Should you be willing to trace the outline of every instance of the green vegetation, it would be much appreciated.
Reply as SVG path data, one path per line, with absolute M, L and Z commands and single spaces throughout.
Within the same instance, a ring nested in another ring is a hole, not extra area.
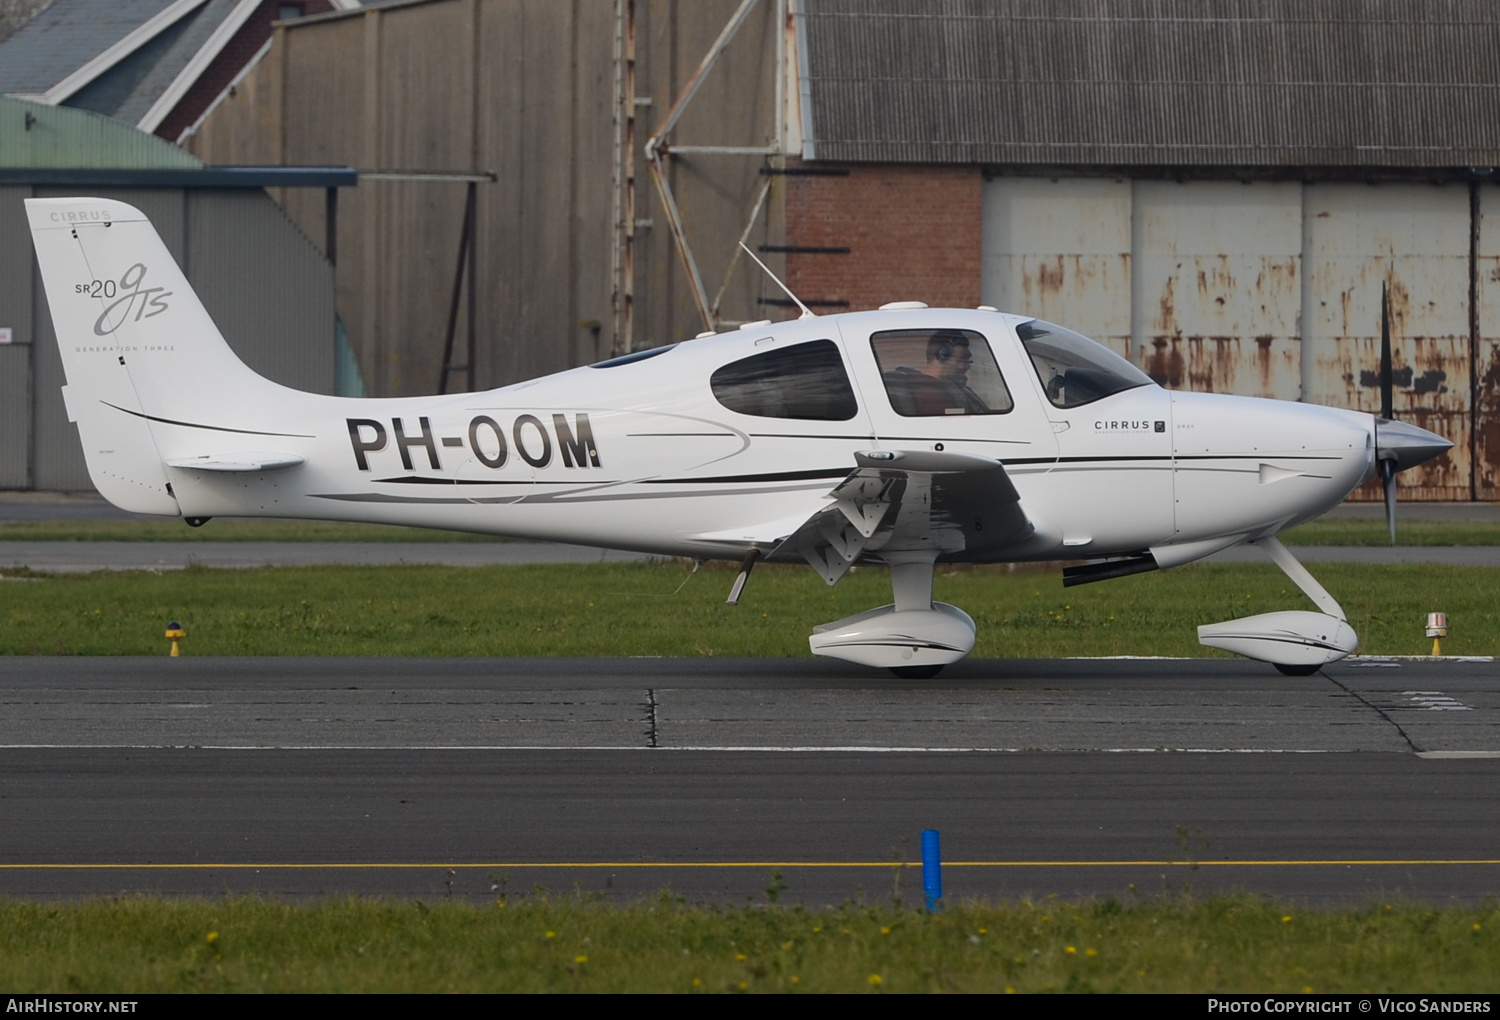
M 0 654 L 163 655 L 165 625 L 179 619 L 188 632 L 183 651 L 188 655 L 579 656 L 608 655 L 722 656 L 806 656 L 811 627 L 890 601 L 889 577 L 882 569 L 857 569 L 831 589 L 805 567 L 759 566 L 738 608 L 723 604 L 736 567 L 711 563 L 694 575 L 686 561 L 667 562 L 484 567 L 328 567 L 41 575 L 11 569 L 0 583 Z M 1039 657 L 1114 655 L 1220 655 L 1197 644 L 1196 625 L 1274 610 L 1312 608 L 1308 600 L 1271 564 L 1197 565 L 1064 590 L 1056 571 L 945 567 L 935 579 L 935 598 L 964 607 L 978 623 L 978 657 Z M 1500 632 L 1500 568 L 1397 565 L 1323 564 L 1317 576 L 1339 598 L 1370 654 L 1426 654 L 1431 646 L 1422 629 L 1428 611 L 1446 611 L 1452 630 L 1443 647 L 1448 654 L 1494 654 Z
M 1281 537 L 1287 545 L 1363 546 L 1389 546 L 1389 532 L 1384 519 L 1321 518 L 1283 533 Z M 1397 543 L 1404 546 L 1487 546 L 1500 545 L 1500 522 L 1405 520 L 1398 519 Z
M 508 540 L 483 535 L 390 525 L 316 521 L 253 519 L 214 519 L 199 528 L 190 527 L 180 520 L 138 520 L 79 521 L 55 520 L 25 521 L 0 521 L 0 541 L 73 541 L 248 542 L 257 541 L 280 542 L 487 542 Z
M 126 520 L 100 521 L 0 521 L 0 541 L 234 541 L 467 542 L 508 541 L 490 536 L 388 525 L 290 520 L 216 519 L 197 529 L 177 520 L 144 521 Z M 1398 541 L 1405 546 L 1500 546 L 1500 522 L 1483 522 L 1403 520 L 1398 524 Z M 1383 546 L 1389 543 L 1388 532 L 1383 519 L 1322 518 L 1288 531 L 1281 536 L 1290 545 Z
M 808 911 L 782 908 L 722 910 L 688 906 L 664 893 L 657 902 L 615 907 L 579 899 L 536 899 L 479 905 L 346 899 L 299 905 L 261 898 L 211 901 L 128 898 L 69 903 L 0 902 L 0 985 L 16 994 L 48 992 L 560 992 L 1039 992 L 1493 992 L 1500 940 L 1500 912 L 1493 904 L 1476 908 L 1376 904 L 1361 910 L 1306 911 L 1251 897 L 1072 904 L 1053 901 L 1009 905 L 955 904 L 939 915 L 893 907 Z

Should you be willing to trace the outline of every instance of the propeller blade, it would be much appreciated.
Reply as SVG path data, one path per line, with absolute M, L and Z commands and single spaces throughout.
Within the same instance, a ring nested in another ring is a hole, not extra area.
M 1397 500 L 1396 477 L 1396 463 L 1394 459 L 1384 459 L 1380 461 L 1383 484 L 1386 518 L 1388 526 L 1390 546 L 1396 546 L 1396 506 Z
M 1399 469 L 1399 455 L 1392 450 L 1383 454 L 1381 448 L 1381 425 L 1393 422 L 1393 375 L 1389 323 L 1388 284 L 1382 281 L 1381 321 L 1381 340 L 1379 378 L 1381 408 L 1376 428 L 1377 457 L 1382 479 L 1386 516 L 1391 546 L 1396 545 L 1396 513 L 1397 491 L 1396 474 Z
M 1380 418 L 1375 421 L 1376 458 L 1383 484 L 1387 519 L 1391 545 L 1395 544 L 1396 529 L 1395 512 L 1397 499 L 1396 473 L 1445 454 L 1454 444 L 1443 437 L 1413 424 Z
M 1381 344 L 1379 378 L 1381 406 L 1380 417 L 1386 419 L 1393 419 L 1393 381 L 1389 323 L 1388 286 L 1383 282 L 1382 287 L 1381 329 Z

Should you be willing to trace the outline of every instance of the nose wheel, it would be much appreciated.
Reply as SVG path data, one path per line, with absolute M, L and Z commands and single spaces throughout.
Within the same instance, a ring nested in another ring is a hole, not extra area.
M 1298 677 L 1311 676 L 1318 672 L 1322 664 L 1295 664 L 1273 663 L 1276 669 L 1284 675 Z

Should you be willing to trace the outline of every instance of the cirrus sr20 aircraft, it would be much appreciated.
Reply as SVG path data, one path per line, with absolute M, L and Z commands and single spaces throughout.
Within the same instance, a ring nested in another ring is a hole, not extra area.
M 1386 479 L 1451 447 L 1440 435 L 1373 415 L 1300 403 L 1164 390 L 1121 357 L 1069 329 L 1022 315 L 897 303 L 872 311 L 760 323 L 485 392 L 392 399 L 344 399 L 295 391 L 257 376 L 234 356 L 146 216 L 119 201 L 27 199 L 30 227 L 66 373 L 64 399 L 97 489 L 122 510 L 202 521 L 221 515 L 364 521 L 458 530 L 744 564 L 729 599 L 735 602 L 754 561 L 806 562 L 831 586 L 855 563 L 884 564 L 890 570 L 894 603 L 815 628 L 811 651 L 912 677 L 930 676 L 971 652 L 976 625 L 961 609 L 931 600 L 934 564 L 1073 560 L 1065 585 L 1182 565 L 1244 541 L 1261 548 L 1310 598 L 1320 611 L 1282 611 L 1200 627 L 1200 641 L 1303 675 L 1355 651 L 1358 642 L 1339 605 L 1276 539 L 1277 532 L 1324 513 L 1382 468 Z

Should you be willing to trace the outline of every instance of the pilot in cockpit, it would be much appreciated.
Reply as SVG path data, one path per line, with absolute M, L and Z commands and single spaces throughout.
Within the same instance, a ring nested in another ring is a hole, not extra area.
M 973 360 L 969 337 L 959 330 L 941 330 L 933 333 L 927 342 L 925 364 L 921 371 L 905 366 L 888 375 L 887 382 L 899 413 L 918 416 L 987 413 L 992 409 L 968 386 L 968 377 Z

